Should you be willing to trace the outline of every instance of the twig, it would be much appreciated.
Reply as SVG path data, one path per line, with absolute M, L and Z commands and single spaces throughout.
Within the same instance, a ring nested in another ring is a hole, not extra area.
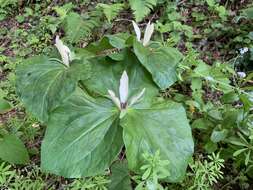
M 116 19 L 115 22 L 126 21 L 131 22 L 133 21 L 129 19 L 125 19 L 121 18 L 122 19 Z

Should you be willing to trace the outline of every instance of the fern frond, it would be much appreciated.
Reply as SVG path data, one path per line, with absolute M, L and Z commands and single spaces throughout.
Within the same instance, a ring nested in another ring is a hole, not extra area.
M 157 4 L 157 0 L 129 0 L 129 3 L 135 17 L 135 19 L 137 22 L 141 21 L 144 17 L 148 15 L 153 8 Z
M 71 3 L 66 3 L 68 4 L 64 4 L 63 6 L 57 6 L 53 7 L 53 9 L 57 14 L 60 18 L 62 21 L 67 15 L 67 13 L 71 11 L 74 7 L 75 6 Z
M 93 29 L 99 26 L 101 22 L 100 20 L 101 18 L 101 14 L 96 11 L 94 11 L 90 13 L 86 19 L 85 19 L 78 14 L 74 12 L 71 12 L 66 16 L 63 28 L 66 34 L 67 40 L 71 43 L 76 43 L 88 37 L 92 34 Z
M 108 21 L 111 22 L 120 12 L 121 11 L 123 10 L 124 6 L 125 5 L 121 3 L 109 4 L 104 4 L 100 3 L 96 6 L 99 8 L 101 8 Z

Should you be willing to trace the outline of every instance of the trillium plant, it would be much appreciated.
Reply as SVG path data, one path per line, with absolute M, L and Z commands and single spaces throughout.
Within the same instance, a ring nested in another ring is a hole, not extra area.
M 177 81 L 177 66 L 183 56 L 177 49 L 150 41 L 155 25 L 148 23 L 143 40 L 141 40 L 140 30 L 136 23 L 133 23 L 137 37 L 126 33 L 122 33 L 106 36 L 98 42 L 91 43 L 83 49 L 77 48 L 71 48 L 75 54 L 56 36 L 55 44 L 57 51 L 47 56 L 38 56 L 27 59 L 17 69 L 17 92 L 28 112 L 32 113 L 37 119 L 47 127 L 41 150 L 41 167 L 45 171 L 69 178 L 76 178 L 104 174 L 115 160 L 123 156 L 127 161 L 129 170 L 136 173 L 142 173 L 141 166 L 145 165 L 144 153 L 154 155 L 158 150 L 162 160 L 167 160 L 170 164 L 164 168 L 170 174 L 165 180 L 169 182 L 177 182 L 183 179 L 189 161 L 193 153 L 193 143 L 191 131 L 184 108 L 181 104 L 159 97 L 159 90 L 168 88 Z M 109 50 L 117 48 L 117 52 Z

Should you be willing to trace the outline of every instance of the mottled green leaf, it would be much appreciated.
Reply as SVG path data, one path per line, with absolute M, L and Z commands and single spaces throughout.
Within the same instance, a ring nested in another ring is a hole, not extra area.
M 82 92 L 75 92 L 63 105 L 59 107 L 53 112 L 48 124 L 48 126 L 42 146 L 42 169 L 46 171 L 66 177 L 73 178 L 92 176 L 103 173 L 117 156 L 123 144 L 122 139 L 122 130 L 118 123 L 118 110 L 112 105 L 111 101 L 105 100 L 96 101 Z
M 189 159 L 192 155 L 194 146 L 193 145 L 191 130 L 186 117 L 185 111 L 181 105 L 176 103 L 163 101 L 163 102 L 154 104 L 147 108 L 140 108 L 136 107 L 132 109 L 129 108 L 125 116 L 121 122 L 121 126 L 123 127 L 123 138 L 126 149 L 126 154 L 128 161 L 129 168 L 137 172 L 138 172 L 140 167 L 144 164 L 142 154 L 146 152 L 154 154 L 158 149 L 160 152 L 161 159 L 170 161 L 169 170 L 171 175 L 167 178 L 171 182 L 177 182 L 183 179 Z
M 56 61 L 54 61 L 46 57 L 38 56 L 40 57 L 34 57 L 25 61 L 25 63 L 18 67 L 17 72 L 17 92 L 28 111 L 35 115 L 39 120 L 45 122 L 48 120 L 48 116 L 49 112 L 55 108 L 75 90 L 77 85 L 78 80 L 83 80 L 87 79 L 90 73 L 90 68 L 88 63 L 86 62 L 71 63 L 69 68 L 68 68 Z
M 151 74 L 155 83 L 162 89 L 165 89 L 169 87 L 175 83 L 178 79 L 176 70 L 177 66 L 177 65 L 182 58 L 182 54 L 174 48 L 163 46 L 156 48 L 150 48 L 142 46 L 142 44 L 138 42 L 134 42 L 134 51 L 136 55 L 141 63 Z

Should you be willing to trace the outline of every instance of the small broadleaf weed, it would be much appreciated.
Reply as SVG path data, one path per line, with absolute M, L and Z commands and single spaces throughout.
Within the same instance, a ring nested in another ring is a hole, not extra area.
M 144 172 L 140 178 L 137 186 L 135 189 L 138 190 L 142 190 L 146 189 L 151 190 L 161 190 L 165 189 L 159 184 L 159 181 L 171 175 L 167 169 L 170 162 L 167 160 L 161 160 L 160 153 L 160 151 L 155 151 L 157 152 L 153 155 L 154 154 L 145 153 L 144 152 L 143 157 L 146 162 L 140 169 Z
M 219 153 L 217 154 L 212 153 L 214 154 L 208 156 L 209 161 L 207 160 L 202 161 L 204 162 L 198 161 L 191 165 L 190 166 L 193 172 L 192 176 L 194 176 L 194 178 L 193 185 L 188 189 L 193 190 L 209 190 L 214 184 L 218 182 L 218 180 L 223 178 L 223 172 L 221 171 L 224 166 L 224 160 L 219 157 Z

